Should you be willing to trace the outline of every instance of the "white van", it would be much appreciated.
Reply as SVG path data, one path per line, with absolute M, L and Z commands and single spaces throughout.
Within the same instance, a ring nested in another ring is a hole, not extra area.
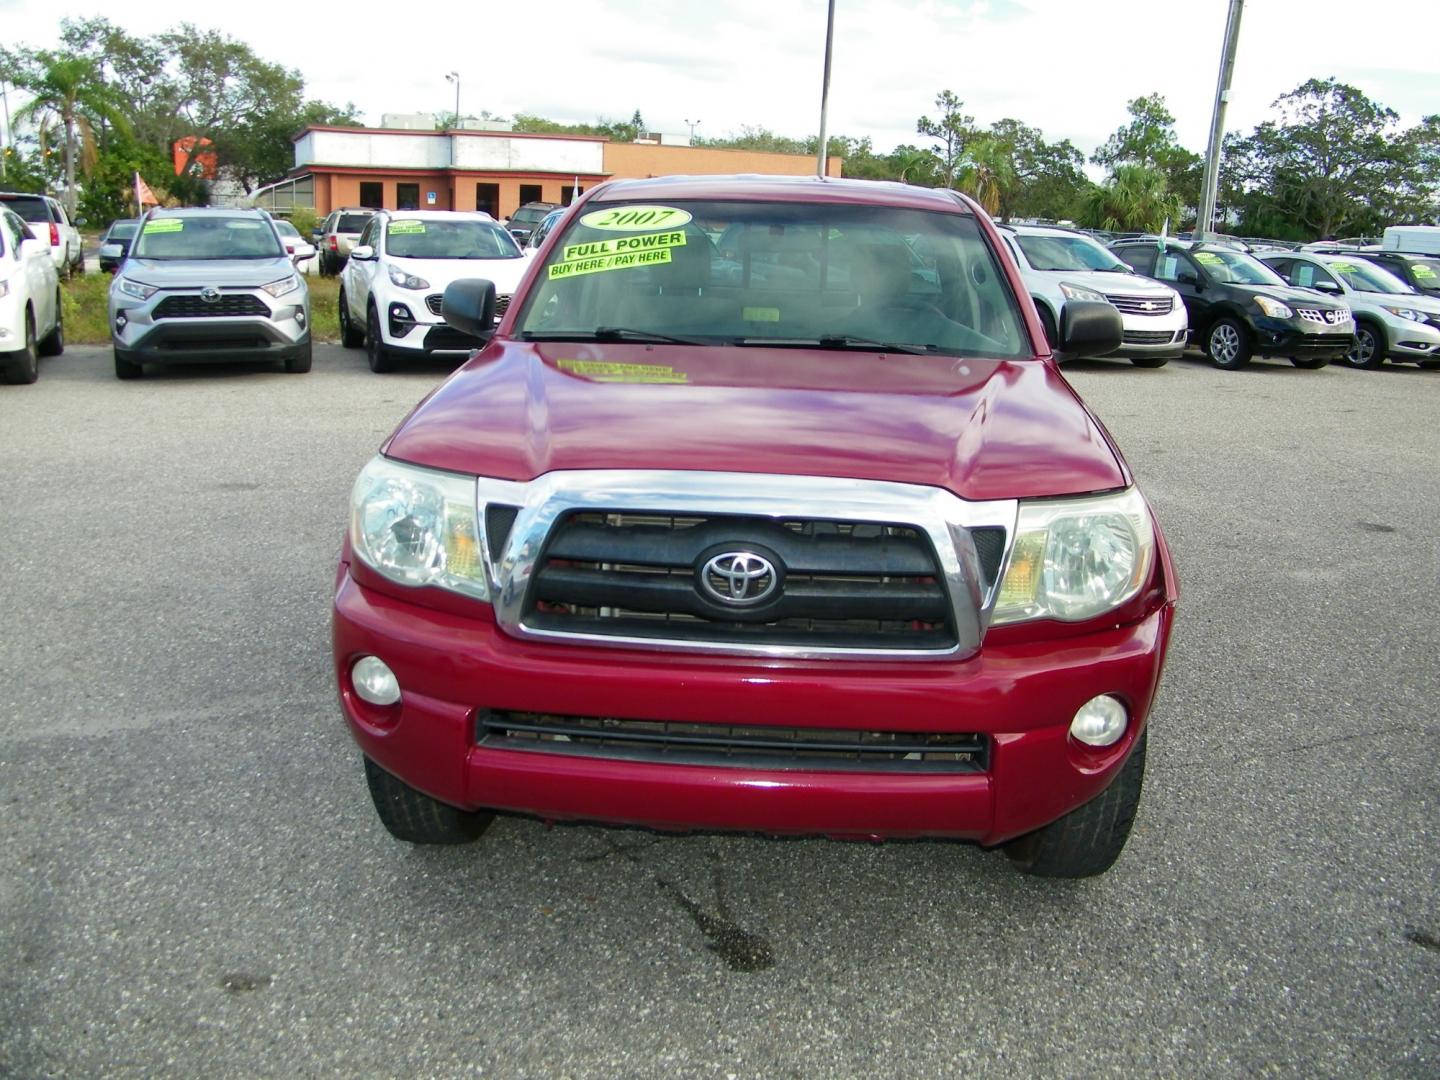
M 1390 226 L 1383 231 L 1382 250 L 1397 251 L 1440 255 L 1440 226 Z

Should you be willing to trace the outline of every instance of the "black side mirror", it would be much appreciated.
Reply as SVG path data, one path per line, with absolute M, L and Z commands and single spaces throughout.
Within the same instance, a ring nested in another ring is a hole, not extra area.
M 1197 274 L 1193 271 L 1185 269 L 1179 271 L 1176 278 L 1177 282 L 1181 284 L 1186 284 L 1199 287 L 1201 283 Z
M 1311 287 L 1317 291 L 1332 295 L 1340 295 L 1343 291 L 1341 287 L 1337 282 L 1326 280 L 1316 280 Z
M 496 304 L 496 290 L 493 282 L 482 279 L 465 279 L 453 282 L 444 289 L 442 301 L 442 314 L 447 324 L 463 333 L 479 338 L 487 338 L 492 335 Z
M 1102 356 L 1113 352 L 1121 347 L 1123 335 L 1123 323 L 1118 310 L 1109 303 L 1093 301 L 1068 301 L 1062 312 L 1059 351 L 1070 358 Z

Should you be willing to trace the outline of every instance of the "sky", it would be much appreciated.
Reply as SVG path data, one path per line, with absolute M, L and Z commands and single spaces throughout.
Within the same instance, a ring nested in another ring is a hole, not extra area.
M 650 130 L 717 137 L 755 126 L 798 137 L 818 131 L 826 0 L 545 0 L 534 7 L 483 0 L 431 0 L 411 5 L 360 0 L 344 5 L 293 0 L 285 4 L 196 4 L 188 19 L 245 41 L 263 58 L 300 71 L 310 97 L 356 105 L 369 124 L 380 124 L 381 113 L 449 112 L 456 102 L 445 72 L 459 71 L 461 112 L 529 113 L 572 122 L 627 119 L 638 108 Z M 1008 116 L 1040 128 L 1047 139 L 1069 138 L 1087 155 L 1127 120 L 1126 101 L 1155 91 L 1166 97 L 1181 144 L 1202 153 L 1207 139 L 1228 0 L 837 0 L 828 131 L 871 140 L 880 153 L 902 143 L 927 144 L 914 128 L 941 90 L 952 90 L 982 126 Z M 1407 125 L 1440 109 L 1440 3 L 1423 0 L 1246 0 L 1226 127 L 1246 133 L 1270 115 L 1273 100 L 1311 77 L 1335 76 L 1395 110 Z M 57 42 L 60 19 L 102 13 L 134 35 L 162 32 L 182 19 L 171 5 L 57 0 L 0 0 L 0 42 L 46 48 Z

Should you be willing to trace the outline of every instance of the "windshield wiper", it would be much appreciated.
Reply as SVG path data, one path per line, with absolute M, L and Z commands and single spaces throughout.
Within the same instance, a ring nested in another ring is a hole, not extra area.
M 602 326 L 590 331 L 581 330 L 565 331 L 524 331 L 519 336 L 522 340 L 539 341 L 607 341 L 668 344 L 713 345 L 714 341 L 697 338 L 684 337 L 622 327 Z
M 939 346 L 932 344 L 889 342 L 847 335 L 822 335 L 817 338 L 775 338 L 755 337 L 738 339 L 734 344 L 750 347 L 801 347 L 843 350 L 848 349 L 925 355 L 939 351 Z

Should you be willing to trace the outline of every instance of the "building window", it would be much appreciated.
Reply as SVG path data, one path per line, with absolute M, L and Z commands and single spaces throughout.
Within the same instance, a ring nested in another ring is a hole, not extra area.
M 419 183 L 398 183 L 397 188 L 397 210 L 419 210 Z
M 374 209 L 384 209 L 383 182 L 360 182 L 359 187 L 360 194 L 359 201 L 362 207 Z
M 476 209 L 489 214 L 492 218 L 499 219 L 499 204 L 500 186 L 496 183 L 476 183 Z
M 542 186 L 538 184 L 521 184 L 519 188 L 519 201 L 521 205 L 531 202 L 542 201 Z
M 577 185 L 562 185 L 561 198 L 561 204 L 565 206 L 569 206 L 577 196 L 577 192 L 583 194 L 584 188 Z

